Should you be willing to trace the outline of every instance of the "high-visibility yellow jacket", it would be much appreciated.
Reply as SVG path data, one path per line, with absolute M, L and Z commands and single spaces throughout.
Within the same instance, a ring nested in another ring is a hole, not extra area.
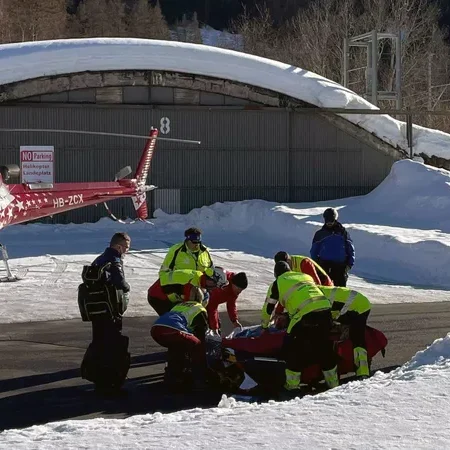
M 321 286 L 320 288 L 323 293 L 332 304 L 332 311 L 333 319 L 337 319 L 350 311 L 358 314 L 362 314 L 371 310 L 371 304 L 367 297 L 357 291 L 344 287 L 329 287 Z
M 205 273 L 210 276 L 214 273 L 212 268 L 213 264 L 208 248 L 201 244 L 198 252 L 193 252 L 189 250 L 185 242 L 174 245 L 170 248 L 163 262 L 159 271 L 160 278 L 165 273 L 180 269 L 186 269 L 197 270 Z
M 262 311 L 262 319 L 261 323 L 263 328 L 268 328 L 272 313 L 277 303 L 280 303 L 287 311 L 289 315 L 290 321 L 287 332 L 289 333 L 295 324 L 299 322 L 306 314 L 317 311 L 328 310 L 331 308 L 331 304 L 316 284 L 311 276 L 301 273 L 290 271 L 281 275 L 270 285 Z
M 159 317 L 155 322 L 153 326 L 163 326 L 176 329 L 185 333 L 196 335 L 199 339 L 203 340 L 207 327 L 207 311 L 200 303 L 194 302 L 186 302 L 184 303 L 180 303 L 176 305 L 168 312 Z
M 200 271 L 187 269 L 180 269 L 161 273 L 160 280 L 161 287 L 163 291 L 172 302 L 179 302 L 184 300 L 185 288 L 186 285 L 190 284 L 197 287 L 202 287 L 201 284 L 202 278 L 204 274 Z
M 333 286 L 333 282 L 321 266 L 315 262 L 315 261 L 308 257 L 300 255 L 291 255 L 292 271 L 303 273 L 311 276 L 317 285 Z

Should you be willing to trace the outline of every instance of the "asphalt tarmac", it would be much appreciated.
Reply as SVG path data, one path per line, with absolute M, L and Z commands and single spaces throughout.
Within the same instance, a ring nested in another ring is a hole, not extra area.
M 0 324 L 0 430 L 25 427 L 52 421 L 101 417 L 108 418 L 122 418 L 137 414 L 174 411 L 196 407 L 216 407 L 222 394 L 216 393 L 174 395 L 166 392 L 162 383 L 165 355 L 165 350 L 157 345 L 150 336 L 150 329 L 155 317 L 130 318 L 124 317 L 123 334 L 130 336 L 130 350 L 132 362 L 125 388 L 125 394 L 117 397 L 107 397 L 96 394 L 91 383 L 80 378 L 79 367 L 85 351 L 91 340 L 90 324 L 77 320 Z M 378 355 L 373 361 L 372 370 L 390 371 L 408 361 L 416 352 L 425 348 L 436 339 L 444 337 L 450 330 L 450 301 L 435 303 L 374 305 L 368 324 L 383 331 L 389 340 L 385 357 Z M 240 320 L 243 325 L 252 325 L 259 322 L 259 311 L 240 311 Z M 231 326 L 225 314 L 220 314 L 224 332 L 231 331 Z

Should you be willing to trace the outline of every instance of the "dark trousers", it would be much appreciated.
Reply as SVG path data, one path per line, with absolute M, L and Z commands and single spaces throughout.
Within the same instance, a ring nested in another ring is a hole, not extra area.
M 186 366 L 186 353 L 189 357 L 193 371 L 201 373 L 205 370 L 206 362 L 205 345 L 195 336 L 166 326 L 156 325 L 151 328 L 151 336 L 158 344 L 168 349 L 167 358 L 167 367 L 171 374 L 180 374 Z
M 338 322 L 349 326 L 349 336 L 354 348 L 361 347 L 367 350 L 365 336 L 366 327 L 369 314 L 370 314 L 370 310 L 362 314 L 359 314 L 354 311 L 349 311 L 343 315 L 339 317 Z
M 295 372 L 299 372 L 308 367 L 315 364 L 319 364 L 323 370 L 330 370 L 336 366 L 337 360 L 330 335 L 332 324 L 331 310 L 312 312 L 304 316 L 292 329 L 290 333 L 286 335 L 283 352 L 286 363 L 286 368 Z
M 148 302 L 152 308 L 156 311 L 159 316 L 161 316 L 166 313 L 170 311 L 175 304 L 168 299 L 164 299 L 164 300 L 154 297 L 148 296 Z
M 336 286 L 346 287 L 347 281 L 348 280 L 347 265 L 344 263 L 338 263 L 330 261 L 319 260 L 318 263 L 324 270 L 328 275 Z
M 121 338 L 122 326 L 122 318 L 117 318 L 113 319 L 108 317 L 97 317 L 92 320 L 92 341 L 93 345 L 98 346 L 104 345 L 110 347 Z
M 113 319 L 109 317 L 95 317 L 92 321 L 92 342 L 89 346 L 83 358 L 81 366 L 81 377 L 95 383 L 97 388 L 120 388 L 125 381 L 130 365 L 130 355 L 128 351 L 129 338 L 122 335 L 122 318 Z

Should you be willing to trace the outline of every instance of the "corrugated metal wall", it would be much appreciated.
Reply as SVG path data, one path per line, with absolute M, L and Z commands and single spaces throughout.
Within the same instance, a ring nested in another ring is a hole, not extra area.
M 316 201 L 365 194 L 380 183 L 388 173 L 392 164 L 392 159 L 344 132 L 316 114 L 307 115 L 279 110 L 238 110 L 195 108 L 130 106 L 120 105 L 37 105 L 0 106 L 0 120 L 3 127 L 92 130 L 147 135 L 151 126 L 159 126 L 164 133 L 160 136 L 202 140 L 201 146 L 187 145 L 160 141 L 155 152 L 150 175 L 150 182 L 160 187 L 149 196 L 149 210 L 161 208 L 168 212 L 187 212 L 193 208 L 221 201 L 234 201 L 254 198 L 280 202 Z M 56 181 L 95 181 L 112 180 L 116 172 L 123 166 L 130 165 L 136 167 L 144 142 L 127 138 L 65 134 L 29 133 L 1 133 L 0 138 L 1 163 L 19 163 L 19 145 L 54 145 L 56 154 Z M 102 207 L 89 207 L 54 217 L 59 222 L 96 220 L 105 215 Z M 116 200 L 109 205 L 116 215 L 134 215 L 130 200 Z

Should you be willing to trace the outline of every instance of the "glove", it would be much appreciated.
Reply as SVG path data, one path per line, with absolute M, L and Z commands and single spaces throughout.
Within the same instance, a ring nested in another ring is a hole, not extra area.
M 206 334 L 212 338 L 215 339 L 221 338 L 221 334 L 219 329 L 210 329 Z
M 232 323 L 234 327 L 234 328 L 238 328 L 242 329 L 243 328 L 241 323 L 237 320 L 233 322 Z
M 124 310 L 126 310 L 128 306 L 129 302 L 129 293 L 123 293 L 122 296 L 122 302 L 124 306 Z

